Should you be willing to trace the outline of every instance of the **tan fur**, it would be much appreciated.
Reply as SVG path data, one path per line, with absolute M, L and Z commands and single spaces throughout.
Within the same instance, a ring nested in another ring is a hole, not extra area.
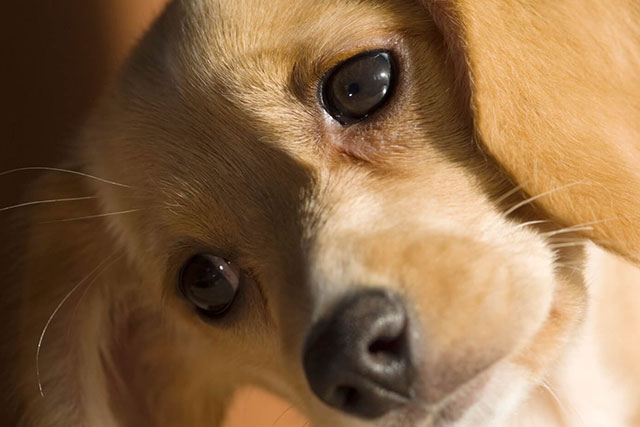
M 640 94 L 640 5 L 636 0 L 564 0 L 556 2 L 516 0 L 505 2 L 501 0 L 459 0 L 455 1 L 435 1 L 436 8 L 447 12 L 443 27 L 466 57 L 466 69 L 473 88 L 471 95 L 477 134 L 487 148 L 530 194 L 553 193 L 539 200 L 540 205 L 561 221 L 568 224 L 589 224 L 593 230 L 585 230 L 584 234 L 636 261 L 640 260 Z
M 406 0 L 330 1 L 178 0 L 171 4 L 143 41 L 90 118 L 66 167 L 101 179 L 49 171 L 33 188 L 32 200 L 87 196 L 95 199 L 30 207 L 6 222 L 21 231 L 3 258 L 6 327 L 2 353 L 8 384 L 3 391 L 6 426 L 219 426 L 235 389 L 253 383 L 294 403 L 316 426 L 566 426 L 637 425 L 640 409 L 637 332 L 640 325 L 639 270 L 591 246 L 550 219 L 573 225 L 598 214 L 623 214 L 616 206 L 633 202 L 620 174 L 637 174 L 633 159 L 617 155 L 625 146 L 606 140 L 582 89 L 587 74 L 599 72 L 608 32 L 574 63 L 556 51 L 561 36 L 582 42 L 588 17 L 564 18 L 571 2 L 539 8 L 515 1 L 492 9 L 492 1 L 418 4 Z M 406 302 L 420 347 L 417 374 L 419 408 L 367 423 L 329 409 L 313 395 L 305 379 L 300 355 L 309 329 L 342 295 L 365 286 L 385 287 L 399 293 Z M 317 83 L 334 64 L 365 49 L 392 49 L 400 64 L 400 80 L 391 102 L 366 122 L 345 128 L 330 119 L 317 103 Z M 240 296 L 226 318 L 204 323 L 176 291 L 176 278 L 184 260 L 202 250 L 229 258 L 243 271 Z M 606 121 L 623 141 L 632 142 L 632 117 L 619 110 L 633 104 L 607 80 L 583 89 L 608 94 Z M 633 258 L 635 230 L 629 217 L 615 226 L 602 225 L 591 237 Z M 570 158 L 588 187 L 573 186 L 570 202 L 558 193 L 540 199 L 541 212 L 513 189 L 509 173 L 532 195 L 574 182 L 562 158 Z M 636 58 L 621 43 L 613 77 L 629 77 Z M 504 16 L 529 22 L 527 13 L 541 17 L 530 33 Z M 532 76 L 548 70 L 557 93 Z M 593 136 L 593 152 L 577 144 L 582 134 Z M 614 158 L 610 168 L 594 167 L 593 158 Z M 546 152 L 551 141 L 563 141 L 555 157 Z M 492 63 L 492 52 L 512 58 Z M 609 11 L 610 23 L 628 22 Z M 579 112 L 565 108 L 564 102 L 582 105 Z M 503 38 L 488 41 L 490 27 Z M 45 397 L 39 395 L 37 369 Z M 37 355 L 38 342 L 50 320 Z

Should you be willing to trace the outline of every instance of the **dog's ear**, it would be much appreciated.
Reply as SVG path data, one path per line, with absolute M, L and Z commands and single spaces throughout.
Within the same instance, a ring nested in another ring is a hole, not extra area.
M 539 205 L 560 222 L 568 226 L 574 226 L 592 240 L 640 263 L 640 24 L 640 3 L 634 0 L 599 1 L 595 0 L 567 0 L 560 2 L 485 0 L 421 0 L 431 13 L 444 36 L 453 59 L 466 84 L 478 140 L 503 166 L 530 196 L 536 197 Z

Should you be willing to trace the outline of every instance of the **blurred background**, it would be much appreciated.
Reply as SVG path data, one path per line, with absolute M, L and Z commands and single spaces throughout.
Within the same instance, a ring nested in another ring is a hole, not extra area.
M 153 19 L 163 8 L 166 0 L 66 0 L 62 2 L 37 0 L 26 2 L 4 2 L 0 8 L 0 81 L 2 86 L 0 108 L 0 173 L 14 168 L 33 166 L 55 166 L 60 161 L 90 108 L 109 80 L 113 78 L 123 60 Z M 255 389 L 245 390 L 235 399 L 224 427 L 302 427 L 306 425 L 304 419 L 286 404 Z M 31 172 L 0 176 L 0 207 L 18 203 L 26 186 L 36 176 Z

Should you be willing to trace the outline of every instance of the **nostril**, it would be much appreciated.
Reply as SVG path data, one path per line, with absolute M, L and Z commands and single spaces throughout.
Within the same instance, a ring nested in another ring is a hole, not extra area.
M 349 386 L 340 386 L 335 390 L 336 398 L 336 402 L 340 405 L 345 408 L 353 408 L 357 407 L 360 401 L 360 394 L 356 388 Z
M 370 344 L 368 348 L 369 353 L 374 356 L 380 358 L 386 358 L 393 359 L 402 358 L 406 351 L 406 339 L 405 341 L 404 330 L 401 334 L 394 338 L 387 338 L 385 337 L 377 339 Z

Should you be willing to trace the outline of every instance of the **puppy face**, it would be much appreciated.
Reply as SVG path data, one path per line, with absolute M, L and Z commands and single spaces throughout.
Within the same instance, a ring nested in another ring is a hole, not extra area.
M 443 39 L 426 10 L 410 1 L 276 2 L 187 0 L 173 3 L 145 39 L 89 126 L 84 160 L 90 172 L 129 184 L 127 189 L 95 184 L 105 211 L 142 210 L 109 219 L 110 227 L 134 274 L 108 295 L 113 315 L 105 341 L 102 367 L 113 413 L 123 423 L 152 418 L 156 425 L 206 425 L 221 415 L 213 402 L 224 398 L 238 385 L 255 382 L 297 404 L 316 425 L 493 425 L 510 414 L 555 357 L 580 316 L 583 288 L 580 276 L 566 273 L 557 263 L 558 255 L 541 234 L 521 225 L 525 217 L 505 217 L 504 193 L 509 188 L 501 171 L 475 144 L 470 116 Z

